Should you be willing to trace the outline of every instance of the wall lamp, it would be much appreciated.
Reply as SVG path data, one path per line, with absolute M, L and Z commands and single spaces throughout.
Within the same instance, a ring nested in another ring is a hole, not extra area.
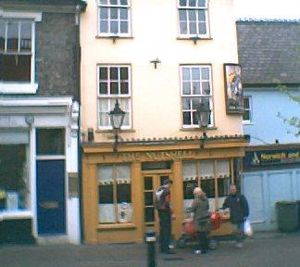
M 203 131 L 203 134 L 201 138 L 200 136 L 200 148 L 202 149 L 204 146 L 205 141 L 207 137 L 206 130 L 209 124 L 211 112 L 210 108 L 209 101 L 208 99 L 203 98 L 197 106 L 196 111 L 196 116 L 199 124 L 199 128 Z
M 110 118 L 111 123 L 114 133 L 114 137 L 115 141 L 113 147 L 113 151 L 116 152 L 117 152 L 119 133 L 119 132 L 123 124 L 124 119 L 126 112 L 121 109 L 119 105 L 118 98 L 115 103 L 114 109 L 107 114 L 111 117 Z

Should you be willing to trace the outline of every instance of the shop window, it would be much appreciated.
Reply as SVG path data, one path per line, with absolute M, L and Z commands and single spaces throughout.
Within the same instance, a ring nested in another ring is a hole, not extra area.
M 37 155 L 64 155 L 65 147 L 65 133 L 64 129 L 37 129 L 36 132 L 36 139 Z
M 119 164 L 115 165 L 100 165 L 98 169 L 98 193 L 99 223 L 126 223 L 132 221 L 132 214 L 131 191 L 131 186 L 130 165 L 126 164 Z
M 27 148 L 25 144 L 23 145 L 0 145 L 0 211 L 6 211 L 25 210 L 29 208 L 30 189 L 29 182 L 27 159 Z
M 230 160 L 200 160 L 198 161 L 189 161 L 183 162 L 183 181 L 184 203 L 184 207 L 187 208 L 191 203 L 194 197 L 193 195 L 193 191 L 195 187 L 200 186 L 206 194 L 209 199 L 211 204 L 215 205 L 215 197 L 221 198 L 228 195 L 229 191 L 229 186 L 231 181 L 230 170 Z M 217 188 L 216 185 L 216 181 L 217 179 Z

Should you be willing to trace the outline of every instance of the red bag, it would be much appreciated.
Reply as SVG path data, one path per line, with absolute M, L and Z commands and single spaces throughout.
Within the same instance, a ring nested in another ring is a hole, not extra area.
M 217 212 L 212 212 L 211 215 L 210 219 L 211 223 L 211 229 L 214 230 L 218 229 L 220 227 L 221 223 L 221 217 L 219 213 Z

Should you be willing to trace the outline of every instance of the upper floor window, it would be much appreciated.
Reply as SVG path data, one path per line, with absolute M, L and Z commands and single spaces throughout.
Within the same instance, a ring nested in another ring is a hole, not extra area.
M 98 7 L 99 21 L 98 34 L 102 36 L 108 36 L 115 35 L 126 36 L 130 35 L 130 11 L 129 13 L 130 7 L 130 0 L 98 0 Z
M 207 65 L 185 65 L 180 67 L 181 71 L 181 86 L 182 108 L 182 119 L 184 128 L 199 127 L 198 119 L 197 118 L 196 113 L 199 103 L 204 101 L 209 103 L 211 114 L 209 122 L 209 126 L 213 124 L 212 118 L 213 118 L 212 90 L 211 73 L 211 66 Z
M 130 66 L 126 65 L 110 65 L 112 66 L 104 65 L 100 65 L 98 68 L 98 122 L 99 128 L 104 129 L 111 129 L 111 123 L 108 114 L 112 109 L 113 111 L 117 98 L 121 109 L 126 112 L 124 119 L 122 128 L 129 129 L 131 126 L 131 81 L 130 76 L 131 78 Z
M 7 82 L 31 82 L 32 78 L 32 57 L 33 53 L 32 49 L 33 39 L 33 28 L 34 24 L 33 21 L 26 20 L 0 19 L 0 81 Z
M 180 35 L 187 36 L 199 36 L 208 37 L 209 33 L 208 22 L 208 5 L 207 0 L 178 0 L 179 19 L 180 27 Z
M 243 122 L 243 123 L 247 124 L 245 123 L 251 123 L 252 121 L 252 110 L 251 97 L 248 97 L 244 96 L 243 101 L 244 105 Z

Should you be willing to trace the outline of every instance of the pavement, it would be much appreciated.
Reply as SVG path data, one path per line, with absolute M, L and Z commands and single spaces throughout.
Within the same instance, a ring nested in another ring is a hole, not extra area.
M 195 266 L 208 267 L 296 267 L 300 266 L 300 232 L 289 233 L 268 232 L 264 233 L 255 233 L 253 237 L 245 240 L 244 247 L 241 249 L 236 248 L 234 241 L 220 241 L 216 250 L 211 250 L 208 254 L 202 255 L 197 255 L 193 254 L 193 248 L 189 246 L 183 249 L 176 249 L 177 254 L 171 255 L 166 255 L 157 253 L 156 260 L 156 267 L 191 267 Z M 147 258 L 147 244 L 128 243 L 130 244 L 77 245 L 63 244 L 31 245 L 0 245 L 0 267 L 144 267 L 148 267 Z

